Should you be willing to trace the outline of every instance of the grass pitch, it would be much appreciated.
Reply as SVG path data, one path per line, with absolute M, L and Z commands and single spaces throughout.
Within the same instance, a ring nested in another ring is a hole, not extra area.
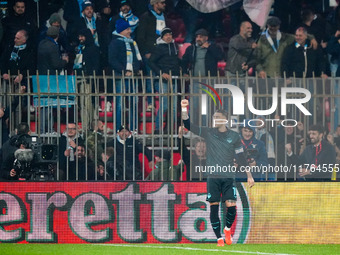
M 293 254 L 300 255 L 304 254 L 309 255 L 323 255 L 321 254 L 333 255 L 340 254 L 340 245 L 320 245 L 286 244 L 281 245 L 277 244 L 241 244 L 222 247 L 217 247 L 216 244 L 8 244 L 0 243 L 0 254 L 3 255 L 53 255 L 68 255 L 70 254 L 75 255 L 79 254 L 84 255 L 94 255 L 98 254 L 102 255 L 109 254 L 117 254 L 121 255 L 125 254 L 132 255 L 195 255 L 218 254 L 244 254 L 248 255 L 252 254 L 267 255 L 289 255 Z

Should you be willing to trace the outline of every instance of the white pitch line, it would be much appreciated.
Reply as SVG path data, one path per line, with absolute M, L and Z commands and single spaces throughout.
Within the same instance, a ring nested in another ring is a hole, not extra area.
M 96 245 L 112 246 L 121 247 L 127 247 L 142 248 L 146 248 L 165 249 L 174 249 L 183 250 L 202 251 L 218 252 L 233 253 L 252 254 L 265 255 L 296 255 L 294 254 L 274 253 L 257 252 L 245 251 L 230 250 L 216 249 L 208 249 L 196 248 L 186 247 L 166 246 L 156 246 L 140 245 L 120 244 L 93 244 Z

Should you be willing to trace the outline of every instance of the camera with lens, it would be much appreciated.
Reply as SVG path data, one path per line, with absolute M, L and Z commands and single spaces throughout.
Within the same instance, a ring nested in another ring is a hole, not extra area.
M 256 149 L 246 149 L 246 158 L 248 163 L 252 163 L 256 160 L 255 159 L 258 155 L 258 150 Z
M 19 179 L 32 180 L 53 180 L 53 165 L 57 164 L 58 158 L 58 154 L 57 145 L 43 144 L 41 138 L 34 136 L 25 135 L 21 135 L 14 141 L 14 145 L 19 149 L 14 152 L 15 160 L 13 166 L 17 173 L 18 173 Z

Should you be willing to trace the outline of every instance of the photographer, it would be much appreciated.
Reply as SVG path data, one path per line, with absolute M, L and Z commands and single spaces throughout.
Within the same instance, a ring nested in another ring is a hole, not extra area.
M 31 138 L 29 134 L 22 134 L 14 137 L 10 141 L 12 142 L 11 146 L 15 146 L 15 151 L 8 155 L 6 157 L 3 162 L 2 169 L 2 178 L 6 180 L 13 180 L 24 179 L 28 178 L 29 173 L 33 166 L 34 153 L 30 148 L 29 150 L 29 145 L 27 141 Z
M 241 137 L 241 142 L 246 155 L 247 160 L 250 167 L 261 166 L 267 166 L 268 164 L 267 152 L 264 143 L 261 141 L 256 139 L 254 133 L 255 135 L 255 128 L 250 126 L 248 120 L 245 120 L 246 125 L 243 127 L 241 127 L 240 135 Z M 253 169 L 257 171 L 252 172 L 252 174 L 255 180 L 265 180 L 265 174 L 264 174 L 258 170 L 262 168 L 254 169 L 256 168 Z
M 30 129 L 28 124 L 26 123 L 19 123 L 16 129 L 16 134 L 4 143 L 0 151 L 0 164 L 1 173 L 0 177 L 6 178 L 9 174 L 3 169 L 8 168 L 8 165 L 6 165 L 6 162 L 10 160 L 9 158 L 14 158 L 14 154 L 17 149 L 19 148 L 16 143 L 19 137 L 25 134 L 30 136 Z M 12 160 L 10 168 L 11 167 L 12 167 L 13 162 Z

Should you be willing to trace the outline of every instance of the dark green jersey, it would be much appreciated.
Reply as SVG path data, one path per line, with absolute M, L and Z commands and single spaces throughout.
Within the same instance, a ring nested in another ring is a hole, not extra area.
M 194 133 L 204 138 L 206 143 L 207 150 L 206 155 L 206 159 L 207 165 L 205 169 L 200 170 L 212 175 L 222 176 L 225 178 L 235 178 L 236 170 L 234 166 L 234 162 L 235 154 L 243 153 L 243 149 L 240 138 L 239 134 L 229 129 L 225 132 L 219 132 L 217 128 L 200 127 L 189 122 L 187 119 L 184 123 L 185 127 L 189 129 Z

